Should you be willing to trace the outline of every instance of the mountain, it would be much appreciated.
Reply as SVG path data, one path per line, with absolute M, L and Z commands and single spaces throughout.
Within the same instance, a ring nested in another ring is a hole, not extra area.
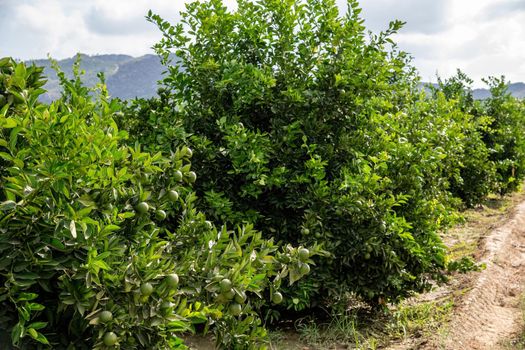
M 82 75 L 81 79 L 86 85 L 91 87 L 99 82 L 98 73 L 103 72 L 106 79 L 106 83 L 110 96 L 117 97 L 123 99 L 131 99 L 137 97 L 151 97 L 156 95 L 157 87 L 157 81 L 162 80 L 162 73 L 165 69 L 157 55 L 146 55 L 136 58 L 126 55 L 116 55 L 112 54 L 104 55 L 95 55 L 93 56 L 81 54 L 81 58 L 80 69 L 86 72 Z M 48 81 L 44 87 L 48 92 L 41 96 L 42 102 L 49 102 L 58 98 L 61 91 L 57 74 L 53 69 L 49 60 L 45 59 L 28 61 L 44 68 L 44 73 Z M 76 58 L 70 58 L 58 61 L 58 65 L 68 78 L 72 78 L 72 68 Z
M 519 83 L 514 83 L 509 85 L 509 90 L 513 95 L 514 96 L 520 98 L 525 98 L 525 83 L 521 82 L 517 82 Z
M 508 90 L 514 97 L 519 98 L 525 98 L 525 83 L 520 82 L 514 83 L 509 84 Z M 486 99 L 490 97 L 490 90 L 483 88 L 477 88 L 472 90 L 474 99 L 481 100 Z M 426 90 L 424 91 L 430 92 L 429 86 L 438 87 L 438 84 L 434 83 L 427 83 L 423 82 L 419 84 L 420 88 Z
M 525 83 L 519 82 L 517 83 L 513 83 L 509 84 L 509 91 L 514 97 L 519 98 L 525 98 Z M 475 99 L 485 99 L 489 97 L 490 97 L 490 91 L 487 89 L 474 89 L 473 91 L 473 95 Z
M 131 56 L 111 54 L 90 56 L 82 54 L 80 68 L 86 72 L 82 77 L 82 81 L 88 86 L 93 86 L 99 81 L 97 74 L 102 71 L 105 75 L 107 87 L 111 96 L 123 99 L 131 99 L 137 97 L 149 98 L 156 95 L 157 89 L 157 82 L 162 79 L 162 73 L 165 69 L 157 55 L 146 55 L 136 58 Z M 60 88 L 58 78 L 55 72 L 51 67 L 50 61 L 45 59 L 30 61 L 37 65 L 46 67 L 44 71 L 48 81 L 45 87 L 48 92 L 41 97 L 41 101 L 48 102 L 57 99 L 60 95 Z M 520 82 L 509 84 L 509 90 L 514 97 L 525 98 L 525 83 Z M 68 78 L 72 78 L 72 67 L 76 58 L 68 58 L 57 62 Z M 489 89 L 473 89 L 474 99 L 484 99 L 490 96 Z M 427 85 L 437 85 L 429 83 L 421 83 L 420 88 L 428 90 Z
M 106 83 L 108 90 L 112 96 L 118 97 L 124 99 L 131 99 L 137 97 L 142 97 L 146 98 L 155 96 L 158 89 L 157 82 L 162 79 L 162 74 L 165 69 L 161 64 L 159 57 L 154 55 L 147 55 L 122 63 L 115 74 L 109 76 Z

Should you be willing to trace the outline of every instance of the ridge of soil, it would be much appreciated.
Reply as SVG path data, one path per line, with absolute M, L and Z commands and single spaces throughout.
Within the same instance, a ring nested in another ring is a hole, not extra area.
M 477 254 L 477 260 L 487 266 L 484 270 L 474 273 L 469 277 L 459 280 L 460 287 L 465 291 L 463 295 L 456 299 L 456 305 L 445 333 L 421 346 L 408 346 L 412 349 L 440 349 L 453 350 L 458 349 L 489 350 L 506 349 L 503 344 L 520 330 L 523 319 L 523 310 L 519 307 L 525 281 L 525 199 L 520 195 L 521 202 L 517 205 L 509 218 L 492 230 L 487 236 L 482 238 Z
M 484 239 L 481 262 L 486 264 L 486 269 L 476 274 L 472 287 L 466 294 L 453 314 L 450 324 L 450 331 L 444 345 L 445 349 L 496 349 L 501 348 L 501 342 L 508 338 L 518 331 L 517 326 L 521 323 L 522 313 L 520 306 L 520 297 L 522 288 L 525 281 L 525 202 L 521 202 L 517 207 L 510 220 L 503 225 L 495 229 Z

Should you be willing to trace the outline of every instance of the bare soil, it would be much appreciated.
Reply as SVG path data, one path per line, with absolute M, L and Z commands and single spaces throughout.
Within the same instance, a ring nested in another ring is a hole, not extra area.
M 486 269 L 457 280 L 441 294 L 453 291 L 458 295 L 455 299 L 456 307 L 451 317 L 450 322 L 443 333 L 416 345 L 413 341 L 408 341 L 397 349 L 440 349 L 453 350 L 458 349 L 489 350 L 509 349 L 508 344 L 510 339 L 523 328 L 523 311 L 520 306 L 525 284 L 525 200 L 522 194 L 517 197 L 520 201 L 512 211 L 510 217 L 505 217 L 496 227 L 492 228 L 486 236 L 480 237 L 478 249 L 476 253 L 478 260 L 486 265 Z
M 525 201 L 518 205 L 510 219 L 501 226 L 495 229 L 483 240 L 481 261 L 486 264 L 486 269 L 474 275 L 471 284 L 471 288 L 464 296 L 454 313 L 449 327 L 450 331 L 443 344 L 445 349 L 501 349 L 503 342 L 517 332 L 521 326 L 522 314 L 520 307 L 520 298 L 525 279 Z

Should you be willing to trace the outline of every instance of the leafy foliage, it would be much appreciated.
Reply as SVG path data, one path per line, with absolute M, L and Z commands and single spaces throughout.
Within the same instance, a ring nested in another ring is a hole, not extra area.
M 70 79 L 56 67 L 63 90 L 61 99 L 49 105 L 37 103 L 43 83 L 41 67 L 27 67 L 8 58 L 0 60 L 0 331 L 0 346 L 39 349 L 184 348 L 181 333 L 214 331 L 218 346 L 227 349 L 265 348 L 266 332 L 262 321 L 274 320 L 284 308 L 300 311 L 319 306 L 346 307 L 344 295 L 352 294 L 375 306 L 399 300 L 443 280 L 449 272 L 476 269 L 472 260 L 450 261 L 438 233 L 458 219 L 457 208 L 479 204 L 489 192 L 507 193 L 517 188 L 525 176 L 524 103 L 509 96 L 504 78 L 488 78 L 492 97 L 482 102 L 472 99 L 471 80 L 460 71 L 427 94 L 418 89 L 419 79 L 406 53 L 399 51 L 391 38 L 403 25 L 393 21 L 383 33 L 367 35 L 356 0 L 348 0 L 348 12 L 341 16 L 334 0 L 240 0 L 232 12 L 219 0 L 188 3 L 180 24 L 172 25 L 150 11 L 148 20 L 157 24 L 164 37 L 155 47 L 169 70 L 156 98 L 125 103 L 108 97 L 102 74 L 96 90 L 81 84 L 79 62 L 73 65 L 74 79 Z
M 34 103 L 41 91 L 29 85 L 40 86 L 39 70 L 10 60 L 1 60 L 7 88 L 1 93 L 10 97 L 10 80 L 27 89 L 18 99 L 9 97 L 0 114 L 0 157 L 2 164 L 0 202 L 0 328 L 11 334 L 7 344 L 26 349 L 102 349 L 118 347 L 127 349 L 186 348 L 179 337 L 181 333 L 213 330 L 223 348 L 257 348 L 264 343 L 266 334 L 260 319 L 252 306 L 260 297 L 270 301 L 286 277 L 293 283 L 304 275 L 297 265 L 312 263 L 309 257 L 304 261 L 299 258 L 299 249 L 288 246 L 279 247 L 246 224 L 234 231 L 214 226 L 195 207 L 196 198 L 191 188 L 196 176 L 191 170 L 191 150 L 184 146 L 165 154 L 144 152 L 138 144 L 132 147 L 125 146 L 127 132 L 120 130 L 113 119 L 122 107 L 118 100 L 108 100 L 104 85 L 100 85 L 96 99 L 80 82 L 79 77 L 69 80 L 59 73 L 64 89 L 62 99 L 50 105 Z M 229 286 L 222 286 L 224 280 L 229 280 Z
M 458 70 L 456 76 L 445 80 L 439 80 L 439 86 L 436 91 L 442 91 L 447 99 L 455 101 L 459 109 L 471 120 L 463 124 L 464 132 L 466 136 L 464 156 L 460 158 L 460 168 L 461 175 L 458 181 L 453 181 L 453 193 L 460 197 L 469 206 L 477 204 L 490 192 L 505 194 L 516 190 L 524 178 L 523 167 L 525 145 L 523 137 L 524 117 L 523 103 L 511 96 L 508 91 L 508 85 L 503 77 L 499 78 L 491 77 L 484 80 L 489 86 L 491 95 L 488 99 L 481 101 L 474 101 L 471 85 L 472 81 L 464 73 Z
M 512 97 L 508 91 L 508 85 L 505 81 L 504 77 L 499 78 L 491 77 L 485 80 L 490 88 L 491 96 L 483 105 L 483 112 L 491 118 L 487 133 L 483 133 L 484 141 L 490 151 L 490 160 L 495 163 L 497 178 L 497 190 L 503 194 L 511 192 L 517 189 L 525 177 L 525 137 L 523 131 L 525 120 L 525 111 L 524 104 Z
M 461 200 L 467 205 L 474 205 L 496 188 L 505 193 L 505 182 L 514 182 L 522 158 L 518 147 L 506 152 L 503 161 L 496 158 L 504 148 L 492 144 L 509 144 L 509 139 L 493 140 L 503 122 L 517 132 L 524 129 L 519 120 L 524 114 L 515 110 L 512 118 L 501 118 L 504 95 L 495 90 L 494 112 L 475 102 L 466 87 L 469 78 L 462 75 L 442 83 L 432 96 L 426 96 L 417 90 L 418 78 L 405 53 L 398 50 L 391 37 L 403 24 L 393 21 L 387 30 L 376 35 L 366 35 L 357 1 L 348 1 L 348 12 L 341 16 L 333 0 L 238 1 L 236 10 L 231 11 L 219 0 L 189 3 L 180 23 L 173 25 L 151 12 L 148 17 L 163 32 L 163 39 L 154 47 L 167 64 L 168 72 L 158 100 L 137 101 L 129 107 L 121 124 L 141 125 L 141 133 L 133 137 L 154 149 L 169 149 L 184 139 L 195 151 L 195 165 L 200 177 L 196 190 L 202 199 L 200 206 L 214 221 L 238 224 L 248 222 L 280 242 L 306 245 L 321 244 L 331 255 L 320 260 L 310 279 L 301 281 L 296 289 L 288 290 L 290 306 L 298 309 L 315 306 L 320 300 L 329 304 L 345 291 L 352 291 L 373 304 L 396 300 L 428 288 L 432 279 L 442 279 L 447 264 L 446 251 L 437 232 L 455 221 Z M 181 60 L 169 64 L 173 53 Z
M 438 273 L 445 265 L 445 250 L 436 232 L 448 218 L 452 202 L 441 188 L 447 185 L 443 174 L 449 170 L 460 137 L 441 141 L 436 133 L 442 125 L 432 123 L 432 119 L 443 112 L 435 102 L 422 101 L 414 108 L 417 79 L 405 53 L 398 51 L 390 38 L 402 25 L 394 21 L 386 32 L 366 37 L 357 2 L 350 0 L 347 14 L 341 18 L 334 1 L 239 1 L 237 10 L 230 13 L 221 1 L 189 4 L 180 24 L 173 26 L 152 13 L 148 18 L 157 24 L 165 37 L 155 48 L 167 60 L 174 52 L 181 60 L 169 67 L 169 75 L 164 82 L 172 98 L 163 97 L 172 112 L 164 127 L 151 132 L 149 138 L 163 138 L 167 134 L 191 134 L 187 139 L 194 149 L 200 180 L 196 190 L 207 200 L 200 206 L 215 220 L 233 223 L 252 222 L 267 235 L 282 241 L 307 245 L 320 242 L 332 256 L 320 263 L 309 283 L 310 292 L 295 307 L 313 305 L 316 295 L 328 296 L 349 289 L 370 301 L 393 300 L 429 286 L 427 276 Z M 447 142 L 439 155 L 432 143 L 420 141 L 426 134 L 438 143 Z M 151 105 L 147 104 L 139 111 L 150 111 Z M 148 115 L 163 113 L 158 107 Z M 448 125 L 445 116 L 439 116 L 441 123 Z M 450 155 L 450 162 L 442 162 Z

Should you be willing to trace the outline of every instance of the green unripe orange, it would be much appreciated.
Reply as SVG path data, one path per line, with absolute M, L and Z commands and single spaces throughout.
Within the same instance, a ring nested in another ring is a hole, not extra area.
M 165 211 L 163 210 L 157 210 L 155 214 L 155 215 L 158 220 L 162 220 L 166 219 L 167 215 Z
M 243 291 L 239 293 L 241 294 L 236 294 L 235 297 L 235 301 L 240 304 L 244 303 L 246 301 L 247 297 L 245 292 Z
M 146 214 L 148 212 L 149 208 L 149 206 L 147 202 L 140 202 L 136 207 L 137 212 L 141 214 Z
M 166 276 L 166 282 L 168 286 L 172 288 L 176 288 L 178 286 L 179 282 L 179 277 L 176 273 Z
M 301 263 L 301 264 L 299 268 L 300 273 L 304 275 L 309 273 L 310 271 L 310 267 L 309 265 L 305 263 Z
M 189 158 L 191 158 L 193 154 L 193 152 L 190 148 L 186 147 L 184 147 L 183 150 L 183 154 Z
M 230 289 L 230 290 L 223 292 L 223 296 L 224 296 L 226 300 L 232 300 L 235 296 L 236 295 L 233 289 Z
M 280 304 L 283 300 L 283 295 L 279 292 L 275 292 L 272 297 L 272 302 L 275 304 Z
M 144 283 L 140 286 L 140 291 L 143 296 L 148 296 L 152 294 L 153 292 L 153 286 L 148 282 Z
M 232 288 L 232 282 L 228 279 L 226 278 L 221 280 L 219 285 L 220 287 L 221 292 L 226 292 L 231 290 Z
M 237 303 L 234 303 L 229 306 L 229 313 L 234 316 L 236 316 L 240 315 L 242 311 L 242 307 L 241 305 Z
M 306 261 L 309 258 L 310 254 L 309 250 L 306 248 L 300 248 L 298 251 L 298 255 L 300 260 L 302 261 Z
M 176 170 L 173 176 L 174 180 L 178 182 L 182 181 L 183 177 L 183 175 L 181 171 L 177 170 L 177 172 Z
M 218 294 L 216 297 L 215 301 L 220 304 L 226 303 L 227 301 L 227 300 L 224 296 L 223 294 Z
M 174 306 L 175 305 L 171 302 L 169 301 L 165 301 L 161 303 L 160 308 L 162 311 L 166 311 Z
M 110 322 L 113 318 L 113 316 L 112 312 L 108 311 L 102 311 L 99 315 L 98 317 L 101 322 L 104 323 Z
M 113 332 L 107 332 L 106 334 L 105 332 L 103 339 L 103 343 L 107 346 L 111 346 L 115 345 L 118 339 L 117 335 Z
M 179 196 L 178 192 L 174 190 L 170 190 L 168 193 L 168 198 L 172 201 L 177 201 L 179 197 Z
M 189 173 L 188 171 L 187 178 L 190 183 L 194 183 L 196 180 L 196 173 L 192 171 L 190 171 Z

